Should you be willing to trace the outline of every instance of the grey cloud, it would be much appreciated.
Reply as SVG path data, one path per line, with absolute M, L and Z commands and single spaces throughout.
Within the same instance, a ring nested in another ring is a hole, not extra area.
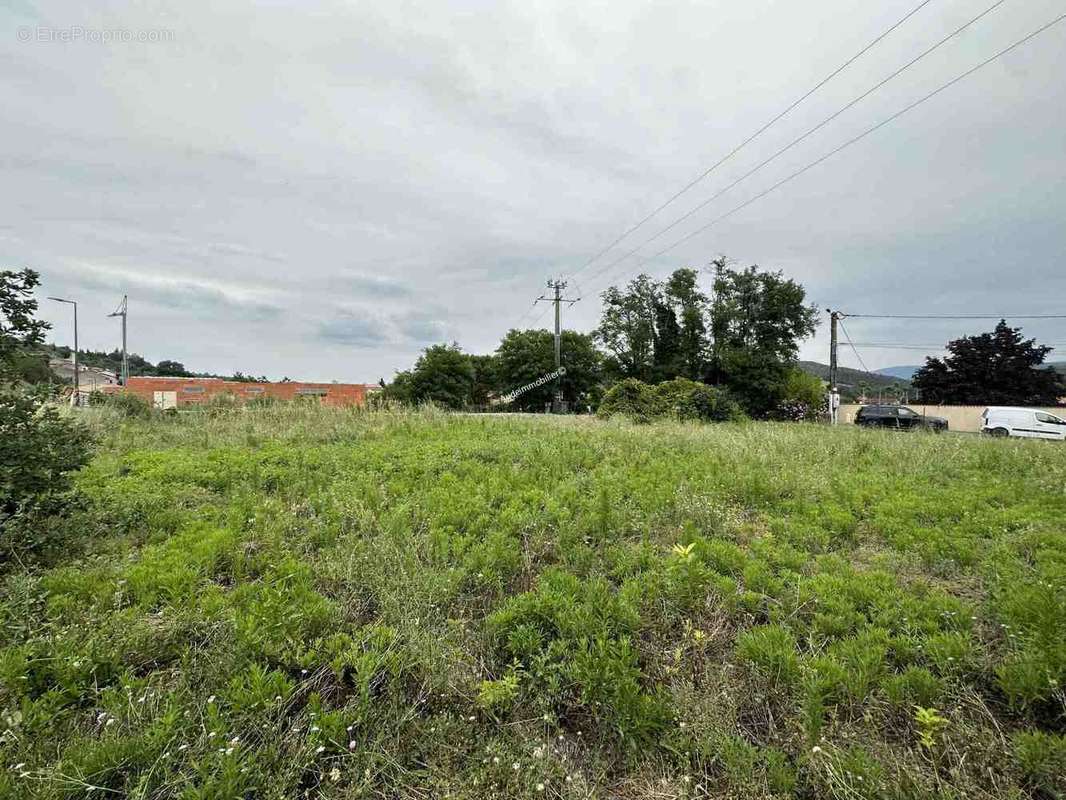
M 352 313 L 342 313 L 322 323 L 317 330 L 317 338 L 332 344 L 365 348 L 381 345 L 387 341 L 379 321 Z
M 1066 28 L 1061 25 L 830 160 L 659 258 L 627 257 L 599 276 L 597 270 L 640 244 L 975 13 L 965 0 L 933 2 L 722 167 L 577 277 L 585 262 L 902 15 L 900 3 L 763 4 L 611 3 L 539 2 L 405 4 L 323 0 L 312 15 L 286 3 L 232 10 L 221 18 L 206 0 L 183 2 L 180 11 L 102 0 L 92 8 L 102 27 L 174 29 L 173 42 L 149 45 L 31 44 L 0 36 L 0 122 L 5 205 L 0 263 L 37 267 L 47 279 L 46 292 L 75 289 L 86 304 L 85 340 L 112 342 L 114 295 L 128 291 L 138 314 L 132 345 L 151 359 L 176 356 L 190 367 L 361 381 L 407 367 L 421 345 L 454 338 L 469 352 L 489 352 L 513 325 L 548 324 L 547 308 L 526 313 L 549 277 L 567 276 L 582 302 L 563 311 L 565 327 L 589 330 L 597 324 L 599 292 L 644 270 L 657 277 L 678 266 L 705 264 L 718 253 L 788 272 L 820 307 L 965 313 L 974 308 L 1032 313 L 1063 293 L 1066 257 L 1066 132 L 1057 120 L 1066 98 L 1060 67 Z M 684 223 L 639 251 L 648 257 L 1059 13 L 1054 0 L 1036 0 L 1004 8 Z M 2 26 L 91 24 L 58 0 L 0 9 Z M 855 319 L 848 328 L 856 340 L 921 341 L 970 331 L 863 326 Z M 863 353 L 870 366 L 914 362 L 913 351 Z M 1063 342 L 1063 332 L 1051 324 L 1026 326 L 1029 334 Z M 825 325 L 802 356 L 826 360 Z M 80 270 L 80 264 L 108 265 L 111 272 Z

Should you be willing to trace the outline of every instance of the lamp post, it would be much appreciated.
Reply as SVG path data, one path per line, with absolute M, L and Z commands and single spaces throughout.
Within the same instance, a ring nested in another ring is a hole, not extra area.
M 73 306 L 74 320 L 74 346 L 73 357 L 74 379 L 74 391 L 72 397 L 72 405 L 77 406 L 80 402 L 80 391 L 78 349 L 77 308 L 77 302 L 72 300 L 54 297 L 47 298 L 57 302 L 69 304 Z

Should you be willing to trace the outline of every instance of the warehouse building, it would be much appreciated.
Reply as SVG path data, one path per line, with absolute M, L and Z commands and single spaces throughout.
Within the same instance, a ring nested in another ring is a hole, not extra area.
M 231 381 L 216 378 L 131 376 L 124 390 L 143 398 L 157 408 L 168 409 L 201 404 L 219 396 L 228 396 L 236 400 L 245 402 L 259 398 L 271 398 L 277 400 L 308 400 L 335 407 L 343 407 L 365 405 L 367 387 L 363 384 L 313 383 L 289 381 L 276 383 Z M 123 387 L 106 387 L 112 391 L 122 391 Z

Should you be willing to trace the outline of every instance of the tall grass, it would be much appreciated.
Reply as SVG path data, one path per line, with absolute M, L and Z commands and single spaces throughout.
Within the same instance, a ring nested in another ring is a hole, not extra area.
M 2 797 L 537 797 L 546 796 L 1047 797 L 1062 794 L 1066 665 L 1066 448 L 1040 443 L 770 424 L 641 426 L 574 418 L 457 416 L 436 412 L 334 410 L 308 406 L 275 406 L 128 420 L 105 408 L 92 411 L 102 450 L 78 480 L 88 504 L 66 555 L 54 564 L 6 568 L 0 586 L 0 744 Z

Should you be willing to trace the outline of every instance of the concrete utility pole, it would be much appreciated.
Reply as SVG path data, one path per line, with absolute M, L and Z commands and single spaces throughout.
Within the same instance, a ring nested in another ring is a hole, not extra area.
M 74 382 L 74 389 L 71 400 L 72 406 L 77 406 L 80 402 L 79 360 L 78 355 L 79 348 L 78 341 L 77 308 L 77 302 L 72 300 L 55 297 L 49 297 L 48 299 L 58 302 L 72 305 L 74 318 L 74 341 L 73 360 Z
M 839 393 L 837 383 L 838 361 L 838 324 L 841 314 L 831 309 L 826 309 L 830 315 L 831 327 L 829 374 L 829 402 L 830 422 L 835 426 L 838 422 Z
M 127 295 L 124 295 L 118 309 L 113 313 L 108 315 L 108 317 L 121 317 L 122 321 L 122 340 L 121 385 L 126 386 L 128 382 L 127 338 Z
M 567 285 L 566 281 L 549 279 L 546 286 L 554 292 L 552 297 L 538 297 L 535 303 L 545 301 L 554 303 L 555 319 L 554 347 L 555 365 L 556 373 L 561 368 L 561 326 L 560 304 L 565 302 L 572 306 L 581 299 L 570 299 L 562 297 L 561 292 Z M 562 398 L 561 383 L 561 376 L 557 375 L 555 379 L 555 386 L 552 407 L 553 413 L 564 413 L 566 409 Z

